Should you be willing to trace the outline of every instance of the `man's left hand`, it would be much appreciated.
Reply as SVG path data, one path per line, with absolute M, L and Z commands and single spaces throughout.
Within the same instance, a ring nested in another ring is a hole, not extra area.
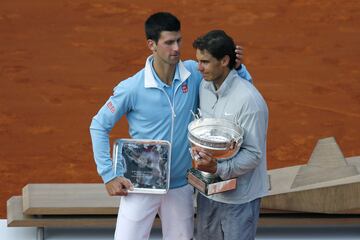
M 208 172 L 213 174 L 216 173 L 217 169 L 217 160 L 208 153 L 202 151 L 198 151 L 198 149 L 194 149 L 193 147 L 193 151 L 198 155 L 198 159 L 195 161 L 195 165 L 194 167 L 199 170 L 202 171 Z

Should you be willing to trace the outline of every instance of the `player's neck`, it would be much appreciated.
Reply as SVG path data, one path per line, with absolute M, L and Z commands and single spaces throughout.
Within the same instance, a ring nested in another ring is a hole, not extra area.
M 222 84 L 225 80 L 230 72 L 231 71 L 227 68 L 226 68 L 223 73 L 223 74 L 220 75 L 217 79 L 213 80 L 213 83 L 216 90 L 220 89 L 220 88 Z
M 171 64 L 167 63 L 155 58 L 153 64 L 154 69 L 156 72 L 161 81 L 167 84 L 167 85 L 171 85 L 175 72 L 176 68 L 176 64 Z

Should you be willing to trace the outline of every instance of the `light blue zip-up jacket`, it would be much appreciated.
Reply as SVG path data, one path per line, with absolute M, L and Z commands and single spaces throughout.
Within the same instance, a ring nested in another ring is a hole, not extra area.
M 187 137 L 187 126 L 192 120 L 191 110 L 195 112 L 198 106 L 198 97 L 199 87 L 202 77 L 197 68 L 197 62 L 190 60 L 178 63 L 176 70 L 174 82 L 177 82 L 171 99 L 167 94 L 163 87 L 163 83 L 156 80 L 152 72 L 152 55 L 146 61 L 145 68 L 129 78 L 120 82 L 114 89 L 113 94 L 94 117 L 91 123 L 90 130 L 92 140 L 94 156 L 97 166 L 97 170 L 102 179 L 106 183 L 116 177 L 112 164 L 110 153 L 110 148 L 109 133 L 122 116 L 125 114 L 129 125 L 129 134 L 131 138 L 138 139 L 168 140 L 171 144 L 171 149 L 170 188 L 175 188 L 183 186 L 187 184 L 186 175 L 187 170 L 191 167 L 191 159 Z M 251 81 L 251 77 L 244 65 L 238 73 L 243 77 Z M 124 175 L 119 172 L 119 176 Z

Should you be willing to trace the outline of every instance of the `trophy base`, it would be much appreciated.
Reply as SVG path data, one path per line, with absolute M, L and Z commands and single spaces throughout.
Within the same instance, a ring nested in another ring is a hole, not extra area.
M 201 192 L 206 195 L 210 195 L 218 193 L 225 192 L 231 190 L 236 189 L 236 179 L 223 180 L 218 177 L 214 177 L 210 178 L 203 176 L 203 174 L 199 170 L 192 168 L 188 170 L 187 177 L 189 183 Z

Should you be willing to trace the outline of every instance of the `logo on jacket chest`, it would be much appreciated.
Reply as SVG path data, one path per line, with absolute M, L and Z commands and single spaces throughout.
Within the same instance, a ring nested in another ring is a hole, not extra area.
M 185 93 L 189 92 L 188 91 L 188 87 L 187 83 L 183 83 L 181 89 L 182 87 L 182 92 Z

